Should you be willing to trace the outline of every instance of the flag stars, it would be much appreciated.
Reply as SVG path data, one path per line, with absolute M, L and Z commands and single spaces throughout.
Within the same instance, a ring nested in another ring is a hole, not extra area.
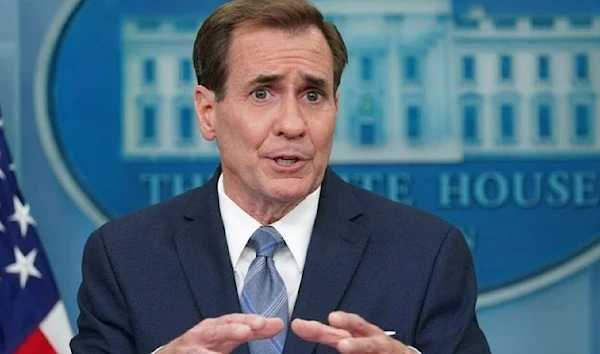
M 18 247 L 14 248 L 15 259 L 15 263 L 11 264 L 5 268 L 6 273 L 19 274 L 21 288 L 24 289 L 30 276 L 40 279 L 43 278 L 41 274 L 34 264 L 37 255 L 37 251 L 35 248 L 26 255 L 24 255 Z
M 23 205 L 17 196 L 13 196 L 14 210 L 14 214 L 11 215 L 9 219 L 18 223 L 19 224 L 21 236 L 24 238 L 26 236 L 27 230 L 29 225 L 35 226 L 36 225 L 35 221 L 30 214 L 30 206 L 27 204 Z

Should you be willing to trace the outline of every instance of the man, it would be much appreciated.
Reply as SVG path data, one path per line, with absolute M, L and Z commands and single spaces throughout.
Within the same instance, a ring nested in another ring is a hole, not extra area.
M 334 26 L 325 22 L 319 11 L 304 0 L 241 0 L 221 7 L 204 22 L 194 45 L 194 61 L 199 84 L 195 92 L 195 104 L 200 130 L 205 139 L 218 141 L 222 164 L 209 184 L 132 215 L 107 223 L 89 237 L 83 260 L 83 280 L 79 294 L 79 333 L 71 343 L 74 353 L 151 353 L 222 353 L 412 353 L 489 353 L 488 346 L 475 317 L 476 284 L 470 255 L 459 231 L 442 220 L 346 184 L 327 167 L 339 104 L 337 90 L 347 58 L 346 47 Z

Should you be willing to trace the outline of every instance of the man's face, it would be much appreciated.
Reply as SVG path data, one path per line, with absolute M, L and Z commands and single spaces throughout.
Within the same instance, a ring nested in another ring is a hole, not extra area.
M 333 63 L 331 51 L 322 33 L 314 26 L 298 32 L 258 26 L 246 26 L 235 30 L 228 55 L 228 77 L 224 99 L 217 103 L 212 92 L 201 86 L 196 91 L 196 105 L 203 137 L 210 140 L 216 138 L 221 155 L 225 192 L 241 206 L 268 203 L 292 203 L 300 201 L 320 185 L 330 156 L 338 106 L 333 86 Z

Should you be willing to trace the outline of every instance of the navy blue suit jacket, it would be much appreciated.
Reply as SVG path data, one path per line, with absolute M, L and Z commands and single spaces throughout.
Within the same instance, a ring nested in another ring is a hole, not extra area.
M 341 310 L 356 313 L 385 330 L 396 330 L 398 339 L 421 350 L 425 354 L 466 353 L 489 353 L 487 342 L 478 325 L 474 309 L 476 298 L 476 282 L 470 253 L 460 232 L 453 226 L 424 212 L 391 201 L 346 183 L 328 169 L 323 184 L 316 218 L 297 299 L 292 317 L 325 322 L 330 311 Z M 71 343 L 73 353 L 148 353 L 182 334 L 203 319 L 241 312 L 218 204 L 217 185 L 218 172 L 209 183 L 170 200 L 106 224 L 92 234 L 86 244 L 83 259 L 83 278 L 78 297 L 81 312 L 78 321 L 79 333 Z M 335 353 L 334 349 L 301 340 L 290 331 L 284 348 L 287 354 Z M 235 353 L 249 353 L 245 344 L 236 349 Z

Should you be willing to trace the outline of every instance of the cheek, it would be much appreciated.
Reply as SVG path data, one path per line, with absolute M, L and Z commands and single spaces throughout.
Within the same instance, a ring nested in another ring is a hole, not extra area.
M 319 151 L 324 148 L 330 147 L 332 143 L 335 126 L 335 116 L 332 118 L 325 118 L 319 121 L 312 127 L 313 131 L 313 141 L 317 148 L 319 148 Z
M 218 120 L 217 139 L 221 138 L 221 142 L 227 142 L 230 149 L 235 150 L 247 149 L 255 146 L 260 139 L 261 129 L 256 125 L 257 120 L 251 118 L 251 114 L 230 108 L 225 114 L 220 115 L 220 119 Z
M 231 155 L 237 156 L 246 163 L 255 164 L 262 148 L 267 147 L 265 143 L 269 135 L 268 130 L 242 123 L 236 126 L 232 126 L 229 134 L 228 135 L 228 149 Z

